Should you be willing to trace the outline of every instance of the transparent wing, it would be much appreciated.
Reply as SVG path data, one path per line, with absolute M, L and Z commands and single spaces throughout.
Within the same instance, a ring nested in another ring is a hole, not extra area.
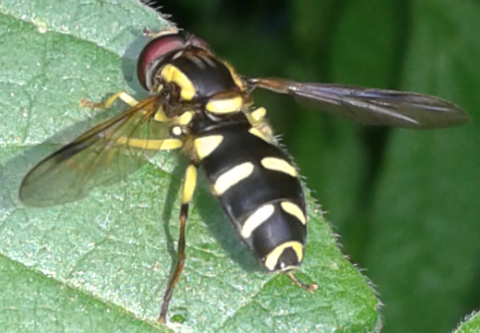
M 261 78 L 248 80 L 253 88 L 259 87 L 285 94 L 289 94 L 313 103 L 322 110 L 338 116 L 359 122 L 368 125 L 375 125 L 394 126 L 412 128 L 439 128 L 455 126 L 469 121 L 469 115 L 453 104 L 436 97 L 415 93 L 386 90 L 373 89 L 351 86 L 314 83 L 302 83 L 280 79 Z
M 97 186 L 113 183 L 121 179 L 144 164 L 157 150 L 151 149 L 151 146 L 156 146 L 169 136 L 168 126 L 153 119 L 156 109 L 158 96 L 151 96 L 130 109 L 96 126 L 46 158 L 29 171 L 23 180 L 20 189 L 20 198 L 24 204 L 37 207 L 50 206 L 77 200 L 87 195 L 91 189 Z

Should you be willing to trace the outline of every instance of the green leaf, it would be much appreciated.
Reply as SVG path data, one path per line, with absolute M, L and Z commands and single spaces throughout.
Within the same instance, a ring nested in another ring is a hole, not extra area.
M 368 0 L 360 1 L 328 1 L 303 0 L 294 2 L 297 9 L 293 26 L 300 31 L 291 39 L 296 51 L 284 65 L 288 66 L 300 58 L 297 65 L 310 75 L 305 78 L 298 73 L 288 77 L 298 80 L 323 80 L 336 83 L 413 91 L 435 95 L 453 101 L 472 115 L 472 122 L 462 127 L 435 131 L 359 128 L 353 124 L 307 111 L 290 123 L 296 125 L 293 144 L 289 144 L 316 197 L 320 199 L 330 221 L 339 229 L 345 252 L 367 270 L 385 305 L 383 312 L 385 323 L 382 332 L 442 332 L 451 330 L 461 317 L 478 307 L 479 235 L 480 160 L 478 115 L 480 108 L 480 69 L 477 58 L 480 53 L 480 9 L 477 3 L 470 1 L 427 0 L 401 1 Z M 286 50 L 276 52 L 292 55 Z
M 103 116 L 80 107 L 78 103 L 83 97 L 98 101 L 114 91 L 126 90 L 137 96 L 141 94 L 135 81 L 129 81 L 134 75 L 133 56 L 139 52 L 142 27 L 161 28 L 167 24 L 158 20 L 153 13 L 133 1 L 114 1 L 88 2 L 51 0 L 47 2 L 5 1 L 0 4 L 0 99 L 2 114 L 0 129 L 0 200 L 0 282 L 2 286 L 0 326 L 10 332 L 104 332 L 166 331 L 166 327 L 156 324 L 160 302 L 175 256 L 179 199 L 177 194 L 181 184 L 182 164 L 164 153 L 124 181 L 109 187 L 96 189 L 85 199 L 62 206 L 39 209 L 22 207 L 17 198 L 19 183 L 29 168 L 63 143 L 68 142 Z M 330 229 L 321 216 L 320 210 L 310 197 L 309 243 L 304 266 L 299 274 L 303 280 L 317 282 L 320 288 L 313 296 L 296 287 L 283 275 L 267 274 L 258 270 L 258 265 L 225 218 L 218 204 L 208 193 L 208 184 L 202 182 L 190 213 L 187 231 L 187 266 L 171 303 L 169 328 L 191 332 L 331 332 L 370 332 L 379 330 L 378 301 L 366 280 L 341 254 Z
M 385 332 L 438 332 L 451 330 L 462 316 L 478 306 L 478 263 L 480 224 L 480 211 L 478 207 L 480 192 L 480 176 L 478 169 L 480 162 L 480 129 L 478 120 L 480 101 L 480 69 L 477 65 L 480 43 L 476 32 L 480 30 L 480 12 L 478 5 L 468 0 L 452 1 L 445 0 L 414 1 L 411 10 L 410 38 L 405 62 L 402 89 L 420 91 L 437 95 L 457 103 L 471 114 L 473 121 L 468 125 L 453 129 L 437 131 L 397 131 L 391 138 L 386 157 L 385 168 L 378 185 L 373 208 L 374 213 L 366 265 L 369 269 L 369 275 L 377 285 L 386 305 L 384 313 L 386 319 Z
M 120 307 L 92 296 L 53 278 L 3 256 L 0 256 L 0 282 L 2 286 L 2 294 L 0 300 L 2 307 L 2 315 L 0 321 L 3 332 L 50 332 L 73 331 L 96 332 L 159 332 L 157 328 L 149 322 L 143 321 Z
M 303 0 L 294 4 L 298 5 L 296 22 L 301 20 L 304 30 L 298 42 L 301 52 L 296 55 L 305 71 L 315 71 L 313 77 L 303 78 L 300 73 L 294 73 L 291 77 L 301 81 L 320 81 L 369 87 L 394 88 L 395 80 L 390 79 L 397 74 L 398 70 L 391 70 L 398 56 L 402 38 L 400 29 L 404 3 L 398 5 L 395 1 L 374 0 L 352 1 L 322 1 L 322 11 L 315 11 L 318 2 L 311 0 Z M 371 168 L 378 162 L 371 150 L 372 143 L 364 139 L 373 132 L 385 130 L 361 127 L 357 124 L 310 110 L 305 110 L 297 122 L 292 149 L 310 185 L 325 208 L 329 212 L 328 219 L 338 228 L 345 247 L 345 253 L 352 256 L 353 261 L 363 265 L 363 253 L 368 246 L 369 204 L 373 189 Z M 383 138 L 377 134 L 378 139 L 376 143 L 381 143 Z M 318 30 L 321 34 L 311 33 Z
M 462 322 L 458 328 L 453 332 L 458 333 L 476 333 L 480 331 L 480 313 L 477 312 L 472 314 L 466 318 L 464 322 Z

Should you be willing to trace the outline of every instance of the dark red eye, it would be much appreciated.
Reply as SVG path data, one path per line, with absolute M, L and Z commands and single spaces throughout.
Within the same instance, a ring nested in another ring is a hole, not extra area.
M 152 68 L 156 67 L 160 62 L 162 57 L 171 52 L 177 50 L 184 48 L 187 42 L 181 34 L 176 33 L 161 36 L 154 39 L 147 44 L 140 53 L 137 63 L 137 73 L 140 84 L 146 89 L 150 91 L 150 82 L 153 77 L 149 77 L 152 72 Z

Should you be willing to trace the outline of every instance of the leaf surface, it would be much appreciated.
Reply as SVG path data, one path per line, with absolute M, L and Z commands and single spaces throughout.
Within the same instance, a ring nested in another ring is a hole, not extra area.
M 0 42 L 10 47 L 0 47 L 0 101 L 3 121 L 0 125 L 0 182 L 4 185 L 0 191 L 0 281 L 9 291 L 0 295 L 1 310 L 0 325 L 14 332 L 103 332 L 166 331 L 165 327 L 155 323 L 166 282 L 176 256 L 175 251 L 179 202 L 178 194 L 183 170 L 175 155 L 161 154 L 140 170 L 118 184 L 93 190 L 84 200 L 60 206 L 38 209 L 23 207 L 17 199 L 20 181 L 28 169 L 44 157 L 91 126 L 106 115 L 81 108 L 78 103 L 83 97 L 98 101 L 110 93 L 125 89 L 137 97 L 142 95 L 134 78 L 134 57 L 141 49 L 141 30 L 144 26 L 160 29 L 167 24 L 134 1 L 51 1 L 5 1 L 0 4 Z M 251 331 L 274 332 L 343 332 L 376 331 L 379 326 L 378 301 L 366 280 L 341 254 L 330 229 L 321 216 L 320 211 L 310 198 L 309 242 L 304 266 L 299 274 L 304 280 L 317 282 L 320 290 L 313 296 L 292 285 L 285 276 L 264 274 L 235 233 L 216 202 L 208 193 L 208 185 L 203 182 L 199 187 L 191 212 L 187 230 L 187 265 L 171 305 L 169 327 L 177 331 L 194 332 L 238 332 Z

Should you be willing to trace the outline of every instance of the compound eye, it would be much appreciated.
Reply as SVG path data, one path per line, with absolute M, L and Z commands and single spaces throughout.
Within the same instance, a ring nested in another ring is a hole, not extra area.
M 149 90 L 150 86 L 151 74 L 152 69 L 158 65 L 162 57 L 171 52 L 177 50 L 184 48 L 186 45 L 186 41 L 184 37 L 177 33 L 172 34 L 163 35 L 152 40 L 145 46 L 138 57 L 137 66 L 137 73 L 139 81 L 143 88 Z

